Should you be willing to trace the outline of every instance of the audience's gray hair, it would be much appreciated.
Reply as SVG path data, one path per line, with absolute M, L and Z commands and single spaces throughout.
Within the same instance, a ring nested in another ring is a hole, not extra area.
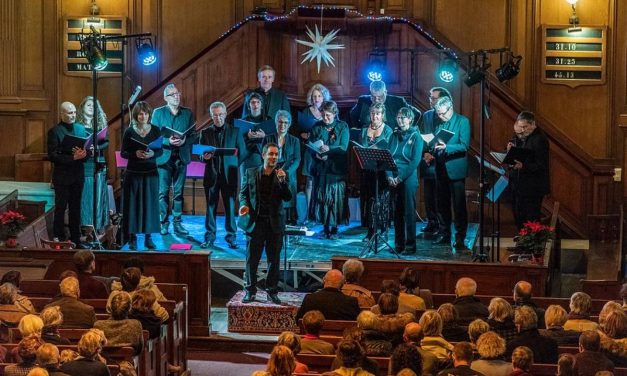
M 347 283 L 355 283 L 359 281 L 364 271 L 363 263 L 359 260 L 354 258 L 350 258 L 343 264 L 342 268 L 342 272 Z
M 579 315 L 585 315 L 585 316 L 589 315 L 592 303 L 591 297 L 587 294 L 583 292 L 575 292 L 571 297 L 569 306 L 572 313 Z

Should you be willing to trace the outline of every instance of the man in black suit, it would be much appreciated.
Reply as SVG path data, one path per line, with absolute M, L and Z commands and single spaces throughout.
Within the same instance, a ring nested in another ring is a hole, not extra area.
M 512 141 L 507 146 L 508 151 L 513 146 L 531 150 L 532 152 L 525 162 L 517 161 L 509 173 L 513 212 L 517 227 L 521 229 L 526 221 L 539 221 L 543 197 L 550 192 L 549 157 L 549 143 L 545 134 L 536 126 L 535 117 L 532 112 L 523 111 L 518 116 L 514 126 L 515 135 Z
M 424 202 L 428 223 L 422 231 L 427 234 L 433 234 L 437 232 L 439 228 L 437 205 L 437 201 L 436 178 L 434 150 L 429 148 L 427 143 L 424 144 L 422 159 L 419 166 L 420 170 L 420 175 L 423 179 Z M 421 134 L 434 134 L 440 123 L 440 119 L 435 113 L 434 107 L 438 99 L 442 97 L 451 97 L 450 93 L 446 88 L 440 87 L 432 87 L 428 98 L 431 109 L 425 112 L 421 118 L 418 125 Z
M 275 72 L 274 68 L 268 65 L 260 67 L 257 74 L 259 85 L 254 91 L 262 96 L 264 109 L 263 113 L 273 119 L 277 111 L 284 110 L 290 113 L 290 106 L 286 94 L 282 91 L 273 87 L 273 83 L 275 79 Z M 244 119 L 249 115 L 249 106 L 244 106 L 242 112 L 241 118 Z M 249 90 L 244 97 L 247 98 L 250 94 Z
M 350 111 L 350 126 L 354 128 L 366 128 L 370 123 L 370 108 L 373 103 L 383 103 L 385 107 L 384 122 L 392 128 L 396 128 L 396 117 L 399 110 L 404 107 L 410 107 L 403 97 L 387 94 L 386 84 L 382 81 L 373 81 L 370 85 L 370 95 L 363 95 L 358 98 L 358 101 Z
M 342 272 L 336 269 L 333 269 L 325 274 L 323 280 L 324 288 L 316 292 L 306 295 L 297 313 L 296 320 L 302 318 L 305 313 L 312 310 L 317 310 L 323 313 L 325 319 L 332 320 L 356 320 L 360 310 L 357 298 L 345 295 L 341 290 L 344 280 Z
M 271 301 L 276 304 L 281 304 L 278 294 L 278 284 L 280 268 L 280 255 L 285 225 L 285 212 L 282 202 L 290 200 L 292 196 L 285 171 L 281 169 L 276 169 L 279 156 L 279 149 L 276 143 L 267 143 L 263 148 L 262 152 L 263 166 L 248 169 L 243 179 L 240 194 L 240 201 L 241 205 L 239 210 L 241 226 L 249 237 L 246 265 L 246 292 L 243 303 L 254 301 L 257 288 L 257 269 L 264 247 L 266 251 L 268 266 L 268 271 L 266 279 L 266 291 Z
M 69 228 L 71 241 L 80 246 L 80 209 L 84 178 L 84 164 L 87 154 L 84 148 L 75 147 L 70 150 L 62 146 L 63 139 L 68 135 L 86 138 L 88 135 L 83 125 L 76 123 L 76 108 L 71 102 L 63 102 L 60 107 L 61 121 L 48 131 L 47 144 L 49 159 L 54 165 L 52 178 L 55 194 L 55 203 L 53 227 L 53 235 L 60 240 L 66 240 L 64 224 L 65 210 L 69 207 Z
M 225 238 L 229 248 L 237 249 L 236 236 L 235 207 L 235 198 L 238 182 L 238 167 L 246 157 L 246 148 L 240 130 L 225 122 L 227 114 L 226 104 L 219 102 L 214 102 L 208 107 L 214 124 L 202 132 L 200 143 L 218 148 L 234 148 L 238 151 L 233 155 L 214 155 L 214 153 L 204 153 L 202 158 L 205 163 L 205 170 L 203 180 L 207 208 L 206 212 L 204 240 L 200 247 L 207 248 L 214 245 L 216 237 L 216 214 L 219 196 L 222 196 L 225 213 L 225 227 L 227 234 Z

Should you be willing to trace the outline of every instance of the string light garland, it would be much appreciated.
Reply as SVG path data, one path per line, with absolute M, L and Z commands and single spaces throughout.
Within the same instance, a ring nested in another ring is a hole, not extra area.
M 453 52 L 420 25 L 405 17 L 379 16 L 366 15 L 356 10 L 340 6 L 326 6 L 325 4 L 324 9 L 329 10 L 344 10 L 347 14 L 352 14 L 369 21 L 386 21 L 394 23 L 402 23 L 406 24 L 422 35 L 439 48 L 447 50 L 451 57 L 458 58 L 457 54 Z M 218 42 L 225 38 L 240 28 L 240 27 L 249 22 L 259 20 L 267 22 L 275 22 L 290 19 L 299 9 L 322 10 L 323 6 L 312 6 L 300 5 L 291 9 L 287 14 L 281 15 L 276 15 L 266 14 L 260 15 L 256 14 L 247 16 L 243 20 L 238 22 L 222 34 L 217 41 Z

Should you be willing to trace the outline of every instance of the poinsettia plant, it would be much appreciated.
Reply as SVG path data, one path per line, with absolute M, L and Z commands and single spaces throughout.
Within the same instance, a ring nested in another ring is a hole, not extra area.
M 518 236 L 514 237 L 517 248 L 521 250 L 525 250 L 529 253 L 532 253 L 536 255 L 543 254 L 546 243 L 549 239 L 553 239 L 556 230 L 552 227 L 544 225 L 536 221 L 528 221 L 523 224 L 523 228 L 519 230 Z
M 20 233 L 24 229 L 26 217 L 18 212 L 10 210 L 0 214 L 0 222 L 3 232 L 8 236 L 14 236 Z

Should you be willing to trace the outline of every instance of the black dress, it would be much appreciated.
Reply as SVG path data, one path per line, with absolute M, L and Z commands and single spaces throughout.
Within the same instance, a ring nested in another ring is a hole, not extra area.
M 146 159 L 138 159 L 135 152 L 137 148 L 132 139 L 139 140 L 146 145 L 160 137 L 160 131 L 158 127 L 152 126 L 148 134 L 142 138 L 131 126 L 126 130 L 123 137 L 121 153 L 122 157 L 128 159 L 128 163 L 124 183 L 123 217 L 124 227 L 129 234 L 135 234 L 142 233 L 147 234 L 160 232 L 159 214 L 159 178 L 157 170 L 156 157 L 161 154 L 162 149 L 156 149 L 153 157 Z

